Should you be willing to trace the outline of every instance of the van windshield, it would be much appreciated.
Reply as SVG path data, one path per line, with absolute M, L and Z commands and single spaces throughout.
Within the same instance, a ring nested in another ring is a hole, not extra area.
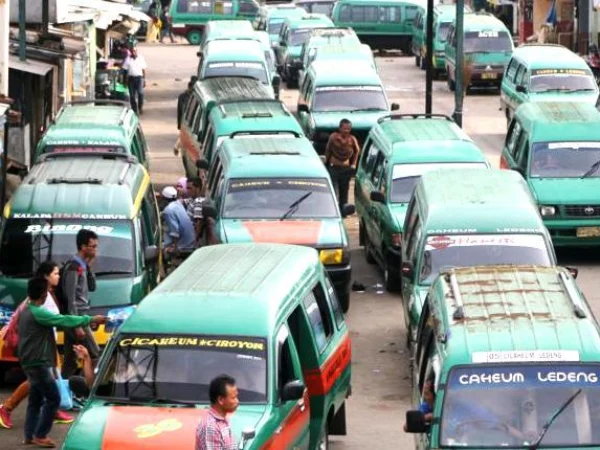
M 304 44 L 310 38 L 313 28 L 302 28 L 296 29 L 291 31 L 290 36 L 290 46 L 300 46 Z
M 217 63 L 209 63 L 204 74 L 204 78 L 210 78 L 234 76 L 242 76 L 254 78 L 264 84 L 269 84 L 267 78 L 267 72 L 264 64 L 257 62 L 221 62 Z
M 335 218 L 339 216 L 332 190 L 327 179 L 323 178 L 250 178 L 246 179 L 234 179 L 229 182 L 223 208 L 223 217 L 230 219 L 281 219 L 284 215 L 289 214 L 289 219 L 310 218 Z
M 597 91 L 597 86 L 591 73 L 587 70 L 571 69 L 544 69 L 542 70 L 533 70 L 531 74 L 530 87 L 530 92 L 563 91 L 568 92 Z
M 535 143 L 532 147 L 533 152 L 530 170 L 531 177 L 540 178 L 563 178 L 600 177 L 599 164 L 595 164 L 600 160 L 600 142 L 545 142 L 543 143 Z
M 284 19 L 282 18 L 273 18 L 275 19 L 270 19 L 267 25 L 267 31 L 269 35 L 277 35 L 279 34 L 284 23 Z
M 544 237 L 536 234 L 473 234 L 471 235 L 436 235 L 428 236 L 424 249 L 420 271 L 420 283 L 426 285 L 431 284 L 438 275 L 440 271 L 455 267 L 464 267 L 507 264 L 514 265 L 530 265 L 553 266 Z
M 445 42 L 447 38 L 451 23 L 452 22 L 443 22 L 441 23 L 440 23 L 438 28 L 437 39 L 441 42 Z
M 452 368 L 446 386 L 440 426 L 440 443 L 442 447 L 469 448 L 525 448 L 537 441 L 545 424 L 570 400 L 565 409 L 557 415 L 542 439 L 538 448 L 563 448 L 600 446 L 600 365 L 587 363 L 555 363 L 550 364 L 537 364 L 465 366 Z
M 464 53 L 482 53 L 505 52 L 512 52 L 512 42 L 508 33 L 504 31 L 477 31 L 473 32 L 466 32 L 464 40 Z
M 227 374 L 235 379 L 239 392 L 240 403 L 265 403 L 267 399 L 267 344 L 265 339 L 256 337 L 201 335 L 152 335 L 122 334 L 105 363 L 101 369 L 95 395 L 99 397 L 120 400 L 163 403 L 174 402 L 209 403 L 208 390 L 211 379 L 221 374 Z
M 419 180 L 421 175 L 429 171 L 441 168 L 454 168 L 452 169 L 465 168 L 484 169 L 488 167 L 485 163 L 481 162 L 463 163 L 445 162 L 443 163 L 407 164 L 398 164 L 394 165 L 392 173 L 392 186 L 390 196 L 391 203 L 408 203 L 413 193 L 415 187 Z
M 93 266 L 93 271 L 100 276 L 131 276 L 135 270 L 132 222 L 128 220 L 89 220 L 29 219 L 11 218 L 6 221 L 2 233 L 0 248 L 0 271 L 4 276 L 23 278 L 32 277 L 42 261 L 51 260 L 61 264 L 76 254 L 76 236 L 79 229 L 86 228 L 95 231 L 99 237 L 98 254 Z
M 314 112 L 322 112 L 345 111 L 349 112 L 370 110 L 387 111 L 388 107 L 384 92 L 380 86 L 329 86 L 327 87 L 320 87 L 316 89 L 312 108 Z

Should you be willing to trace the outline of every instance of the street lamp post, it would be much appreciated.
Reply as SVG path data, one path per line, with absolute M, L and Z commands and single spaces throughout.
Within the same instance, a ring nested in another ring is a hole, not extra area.
M 426 95 L 425 110 L 426 114 L 432 114 L 432 98 L 433 76 L 433 22 L 433 16 L 434 0 L 428 0 L 427 3 L 426 30 Z
M 455 77 L 455 109 L 453 115 L 454 119 L 458 126 L 462 127 L 463 103 L 463 83 L 464 61 L 463 45 L 464 37 L 464 0 L 457 0 L 456 7 L 456 27 L 454 32 L 456 37 L 456 54 Z

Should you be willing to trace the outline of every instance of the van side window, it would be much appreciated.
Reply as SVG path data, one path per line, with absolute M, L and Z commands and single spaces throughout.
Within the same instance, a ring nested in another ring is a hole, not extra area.
M 374 167 L 373 173 L 371 179 L 374 186 L 378 187 L 380 182 L 384 167 L 385 163 L 385 157 L 381 151 L 379 151 L 376 160 Z
M 146 209 L 150 223 L 151 229 L 158 229 L 158 225 L 160 222 L 160 218 L 157 205 L 156 200 L 153 193 L 154 191 L 151 185 L 146 191 L 144 197 L 144 209 Z
M 215 189 L 214 188 L 215 180 L 219 177 L 222 170 L 222 165 L 220 160 L 220 156 L 217 156 L 214 163 L 209 171 L 208 182 L 208 191 L 211 192 Z
M 401 13 L 400 15 L 400 7 L 392 6 L 379 6 L 379 22 L 393 22 L 395 23 L 400 22 Z M 413 20 L 416 15 L 417 11 L 418 11 L 416 7 L 406 7 L 406 21 Z
M 278 391 L 281 392 L 285 384 L 300 378 L 300 374 L 297 371 L 294 364 L 294 359 L 292 356 L 292 349 L 290 341 L 292 339 L 286 325 L 283 325 L 277 335 L 277 377 Z
M 332 334 L 332 329 L 331 318 L 329 314 L 323 290 L 320 284 L 318 284 L 313 291 L 309 293 L 304 297 L 303 301 L 316 344 L 320 353 L 324 350 L 328 341 Z
M 227 1 L 217 0 L 214 4 L 214 14 L 231 15 L 233 15 L 233 4 L 231 1 Z
M 193 119 L 196 113 L 198 104 L 198 99 L 193 95 L 191 95 L 185 113 L 185 121 L 188 125 L 189 126 L 193 123 Z
M 515 159 L 517 164 L 520 168 L 526 168 L 527 164 L 529 149 L 527 132 L 523 131 L 520 135 L 518 141 L 516 145 Z
M 517 73 L 515 79 L 515 85 L 519 86 L 520 85 L 524 85 L 525 76 L 526 70 L 526 66 L 522 65 L 518 68 Z
M 135 146 L 139 155 L 139 160 L 143 163 L 146 159 L 146 147 L 144 137 L 142 133 L 140 128 L 138 127 L 135 134 L 133 142 L 134 148 Z
M 408 222 L 406 227 L 404 230 L 403 240 L 407 243 L 409 239 L 417 219 L 417 215 L 414 213 L 416 202 L 414 196 L 409 203 L 406 214 L 406 218 L 408 218 Z
M 334 318 L 338 329 L 342 326 L 344 322 L 344 318 L 342 310 L 340 305 L 334 288 L 326 272 L 325 274 L 326 287 L 331 308 L 334 314 Z
M 214 128 L 211 126 L 209 126 L 205 138 L 202 149 L 204 156 L 208 150 L 209 152 L 212 147 L 214 139 Z
M 418 11 L 418 7 L 414 6 L 405 6 L 405 16 L 404 21 L 407 22 L 412 20 L 416 15 Z M 400 21 L 400 8 L 398 7 L 394 7 L 398 9 L 398 15 L 396 20 L 394 21 Z
M 408 253 L 407 253 L 409 261 L 414 263 L 416 259 L 416 252 L 417 244 L 420 239 L 422 231 L 422 226 L 420 221 L 417 216 L 416 224 L 414 230 L 411 234 L 407 249 Z
M 508 150 L 511 155 L 515 156 L 517 138 L 518 138 L 521 132 L 521 125 L 517 120 L 513 120 L 513 122 L 507 136 L 507 141 L 506 145 Z
M 417 347 L 415 351 L 415 363 L 417 367 L 420 367 L 422 363 L 422 359 L 424 351 L 424 344 L 428 343 L 430 338 L 433 333 L 433 321 L 430 313 L 429 298 L 429 294 L 424 303 L 420 318 L 417 334 Z
M 199 14 L 211 14 L 212 12 L 211 2 L 207 1 L 184 1 L 186 2 L 178 1 L 178 12 L 182 13 Z
M 509 81 L 513 81 L 517 70 L 518 62 L 517 60 L 513 58 L 508 65 L 506 71 L 506 77 Z
M 342 5 L 340 8 L 339 16 L 339 20 L 343 22 L 350 22 L 352 17 L 352 13 L 351 6 L 349 5 Z

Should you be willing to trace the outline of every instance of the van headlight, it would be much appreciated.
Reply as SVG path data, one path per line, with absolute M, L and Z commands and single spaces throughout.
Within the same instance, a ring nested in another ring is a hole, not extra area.
M 556 209 L 554 206 L 542 205 L 538 208 L 540 209 L 540 213 L 542 217 L 547 217 L 554 216 L 556 213 Z
M 336 249 L 323 249 L 319 251 L 319 256 L 320 260 L 324 265 L 339 264 L 343 263 L 344 251 L 340 247 Z

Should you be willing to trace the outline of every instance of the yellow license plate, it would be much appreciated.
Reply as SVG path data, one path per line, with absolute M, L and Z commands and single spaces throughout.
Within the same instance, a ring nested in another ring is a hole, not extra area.
M 600 227 L 581 227 L 576 229 L 576 234 L 577 238 L 585 238 L 600 237 Z
M 484 79 L 497 79 L 497 73 L 482 73 L 481 78 Z

